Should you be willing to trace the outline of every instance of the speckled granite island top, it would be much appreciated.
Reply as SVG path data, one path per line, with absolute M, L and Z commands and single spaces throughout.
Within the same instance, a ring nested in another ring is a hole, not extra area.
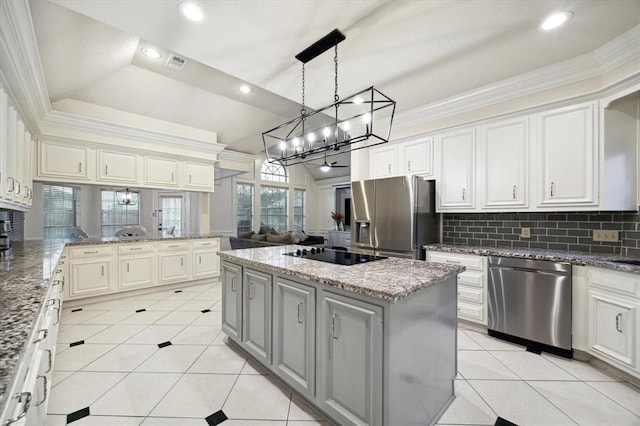
M 640 274 L 640 265 L 635 265 L 616 262 L 613 260 L 640 260 L 608 255 L 589 254 L 576 252 L 562 251 L 554 251 L 527 249 L 518 249 L 494 247 L 487 247 L 447 244 L 432 244 L 423 246 L 425 250 L 451 253 L 472 254 L 484 256 L 497 256 L 526 259 L 543 260 L 559 262 L 567 262 L 579 266 L 593 266 L 625 272 Z
M 391 302 L 395 302 L 401 299 L 463 271 L 464 266 L 434 263 L 396 258 L 391 258 L 348 266 L 289 256 L 282 254 L 294 251 L 302 246 L 289 245 L 227 251 L 218 253 L 222 259 L 278 274 L 283 274 L 338 288 Z
M 175 237 L 161 237 L 155 236 L 133 237 L 109 238 L 89 238 L 68 242 L 66 246 L 76 246 L 86 245 L 107 244 L 134 243 L 144 242 L 167 241 L 184 240 L 201 239 L 222 238 L 224 235 L 214 234 L 202 234 L 198 233 L 196 234 L 190 234 L 185 236 Z
M 64 241 L 58 240 L 32 241 L 12 243 L 13 259 L 0 262 L 0 407 L 3 405 L 8 386 L 12 383 L 14 372 L 20 360 L 25 345 L 49 287 L 49 282 L 59 257 L 64 247 Z

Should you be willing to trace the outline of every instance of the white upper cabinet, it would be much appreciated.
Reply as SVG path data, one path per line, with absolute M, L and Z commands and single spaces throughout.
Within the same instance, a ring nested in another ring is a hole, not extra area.
M 171 159 L 149 157 L 145 157 L 145 184 L 149 185 L 178 186 L 179 161 Z
M 138 155 L 119 151 L 118 152 L 102 150 L 98 150 L 98 179 L 101 181 L 128 183 L 140 183 L 140 163 Z
M 4 201 L 8 198 L 6 190 L 7 186 L 7 163 L 8 125 L 8 99 L 5 91 L 0 86 L 0 201 Z
M 505 209 L 526 208 L 528 204 L 528 148 L 528 119 L 524 117 L 515 119 L 496 122 L 488 124 L 479 128 L 479 149 L 480 153 L 479 174 L 481 181 L 481 190 L 482 208 L 496 208 Z
M 398 149 L 397 145 L 383 145 L 383 146 L 372 148 L 370 150 L 370 171 L 369 175 L 371 179 L 382 178 L 387 177 L 396 176 L 398 172 L 397 166 L 398 156 Z
M 532 117 L 532 136 L 538 150 L 535 169 L 538 173 L 536 193 L 537 207 L 565 207 L 598 206 L 598 124 L 596 102 L 590 102 L 539 113 Z
M 454 210 L 468 210 L 475 208 L 475 131 L 472 127 L 442 134 L 436 135 L 434 140 L 440 153 L 440 177 L 437 181 L 437 205 L 439 211 Z
M 85 146 L 75 145 L 68 143 L 63 143 L 47 141 L 40 141 L 38 145 L 38 177 L 64 178 L 75 180 L 90 180 L 95 179 L 95 151 Z
M 418 139 L 404 142 L 398 145 L 398 175 L 420 175 L 426 177 L 434 177 L 433 160 L 433 137 L 424 137 Z
M 214 169 L 211 164 L 188 162 L 184 162 L 184 176 L 183 187 L 202 189 L 209 191 L 213 191 L 214 181 Z

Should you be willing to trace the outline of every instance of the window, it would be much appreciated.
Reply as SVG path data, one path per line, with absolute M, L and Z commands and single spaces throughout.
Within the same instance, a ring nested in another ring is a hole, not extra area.
M 302 189 L 294 189 L 293 207 L 294 211 L 294 230 L 304 230 L 305 220 L 305 198 L 306 192 Z
M 254 187 L 252 184 L 238 183 L 236 185 L 237 211 L 237 233 L 252 231 L 253 217 L 254 193 Z
M 80 221 L 79 195 L 80 191 L 78 188 L 43 184 L 43 209 L 44 213 L 43 234 L 43 239 L 51 239 L 68 238 L 72 230 L 79 227 Z
M 280 182 L 286 183 L 288 180 L 286 169 L 283 165 L 277 162 L 271 163 L 267 160 L 265 160 L 262 165 L 261 170 L 261 179 L 265 181 Z
M 160 195 L 161 220 L 162 236 L 172 235 L 177 237 L 182 236 L 182 209 L 183 199 L 182 195 L 164 195 Z
M 261 214 L 260 219 L 262 225 L 271 227 L 278 231 L 281 228 L 287 229 L 287 188 L 283 188 L 266 186 L 261 186 Z
M 105 190 L 101 190 L 101 203 L 102 213 L 101 211 L 102 235 L 103 238 L 113 238 L 118 230 L 126 226 L 139 225 L 140 219 L 139 209 L 140 201 L 134 205 L 121 205 L 117 203 L 115 191 Z

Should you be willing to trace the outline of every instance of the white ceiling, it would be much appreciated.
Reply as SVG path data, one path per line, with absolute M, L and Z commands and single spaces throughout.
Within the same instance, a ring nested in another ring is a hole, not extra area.
M 339 94 L 345 96 L 372 85 L 397 102 L 396 114 L 532 70 L 589 53 L 640 23 L 640 0 L 577 1 L 487 0 L 464 1 L 420 0 L 411 1 L 199 0 L 207 15 L 205 22 L 191 23 L 178 14 L 178 0 L 30 0 L 30 5 L 45 78 L 53 108 L 63 110 L 72 99 L 218 132 L 218 141 L 239 152 L 256 153 L 262 151 L 261 133 L 298 114 L 301 92 L 301 65 L 293 56 L 336 27 L 347 36 L 339 46 Z M 333 101 L 333 53 L 328 52 L 306 64 L 306 104 L 319 108 Z M 139 54 L 139 47 L 149 45 L 161 48 L 164 60 L 172 52 L 189 59 L 182 73 L 165 68 L 163 60 L 153 62 Z M 567 8 L 575 14 L 566 27 L 545 34 L 536 29 L 541 19 L 549 13 Z M 243 96 L 237 89 L 241 82 L 249 82 L 254 92 Z M 338 160 L 342 164 L 348 161 L 348 155 Z M 314 175 L 323 176 L 312 168 Z

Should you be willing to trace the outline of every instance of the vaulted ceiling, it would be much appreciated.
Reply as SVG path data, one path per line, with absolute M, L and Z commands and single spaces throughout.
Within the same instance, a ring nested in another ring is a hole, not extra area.
M 426 1 L 199 0 L 207 18 L 201 23 L 190 22 L 178 13 L 178 0 L 30 0 L 30 6 L 46 83 L 53 109 L 77 112 L 79 101 L 218 132 L 218 141 L 239 152 L 258 153 L 263 149 L 261 133 L 299 114 L 301 93 L 301 64 L 293 56 L 336 27 L 347 36 L 339 46 L 339 94 L 345 96 L 373 85 L 397 102 L 397 114 L 529 71 L 592 52 L 599 47 L 640 23 L 640 2 L 636 0 L 582 1 L 481 0 L 471 1 L 434 0 Z M 306 65 L 306 99 L 313 108 L 333 102 L 334 67 L 333 52 L 327 52 Z M 574 17 L 565 27 L 545 34 L 537 29 L 541 19 L 553 11 L 569 9 Z M 166 67 L 166 60 L 173 53 L 189 61 L 181 72 Z M 144 46 L 155 46 L 163 55 L 160 60 L 149 60 L 139 52 Z M 241 94 L 238 89 L 243 82 L 253 88 L 250 94 Z

